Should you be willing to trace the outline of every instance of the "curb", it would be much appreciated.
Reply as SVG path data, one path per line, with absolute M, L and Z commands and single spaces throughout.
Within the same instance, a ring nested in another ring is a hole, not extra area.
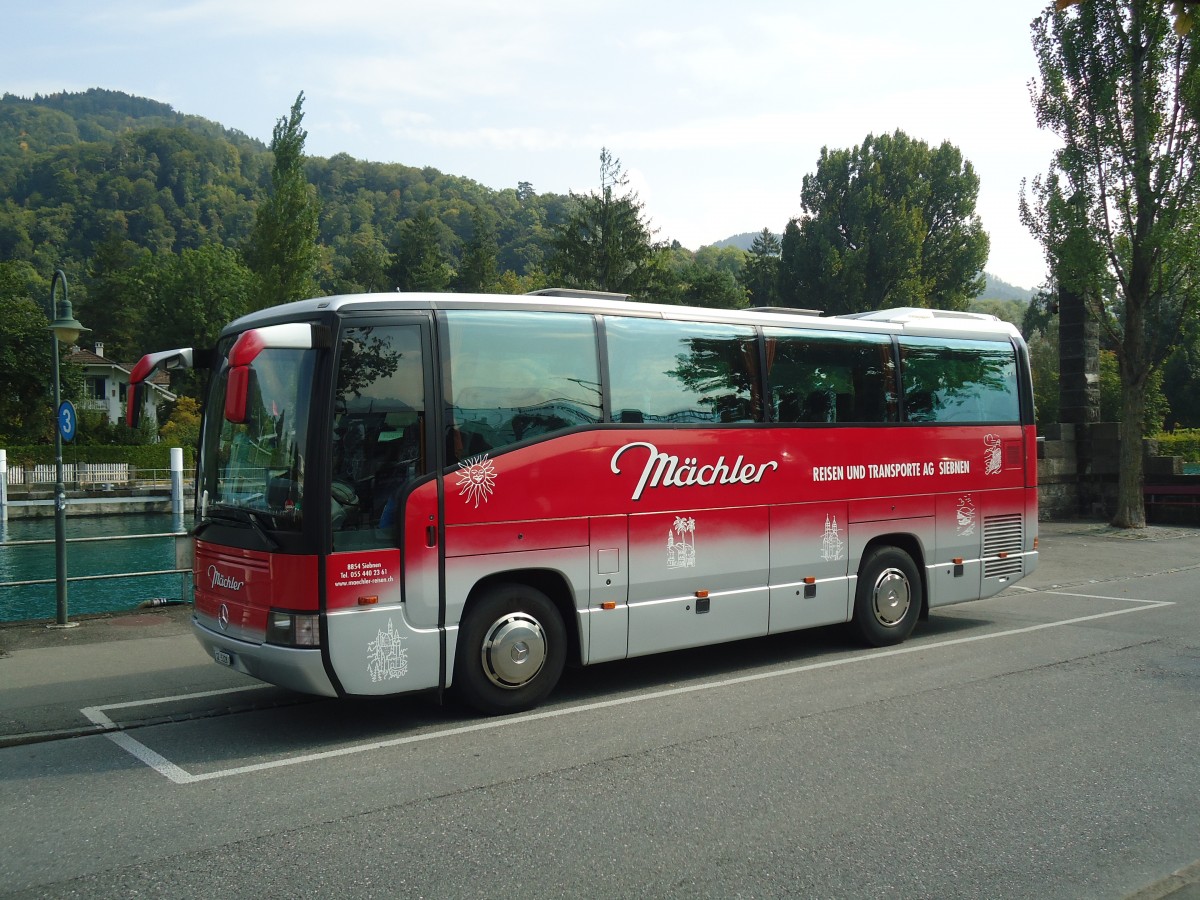
M 1200 860 L 1191 864 L 1154 883 L 1126 896 L 1123 900 L 1159 900 L 1177 895 L 1183 900 L 1183 892 L 1192 887 L 1198 887 L 1195 892 L 1189 891 L 1186 896 L 1190 898 L 1200 896 Z

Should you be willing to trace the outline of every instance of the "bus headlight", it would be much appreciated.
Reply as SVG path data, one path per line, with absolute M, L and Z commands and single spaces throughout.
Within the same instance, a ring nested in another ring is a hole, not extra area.
M 320 647 L 319 618 L 316 614 L 297 614 L 272 610 L 269 612 L 265 639 L 265 643 L 297 647 Z

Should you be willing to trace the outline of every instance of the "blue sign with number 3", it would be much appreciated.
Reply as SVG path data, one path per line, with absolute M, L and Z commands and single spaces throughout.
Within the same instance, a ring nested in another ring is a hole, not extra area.
M 77 418 L 75 409 L 70 401 L 63 400 L 58 407 L 58 425 L 60 433 L 63 439 L 68 442 L 72 441 L 76 433 L 77 427 Z

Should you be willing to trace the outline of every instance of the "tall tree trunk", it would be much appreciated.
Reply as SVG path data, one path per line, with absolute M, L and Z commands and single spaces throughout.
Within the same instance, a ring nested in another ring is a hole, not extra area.
M 1143 489 L 1143 438 L 1146 392 L 1150 364 L 1146 358 L 1146 347 L 1143 310 L 1140 304 L 1128 302 L 1126 312 L 1127 318 L 1120 362 L 1122 389 L 1122 412 L 1119 430 L 1120 443 L 1117 505 L 1112 525 L 1124 528 L 1144 528 L 1146 524 Z

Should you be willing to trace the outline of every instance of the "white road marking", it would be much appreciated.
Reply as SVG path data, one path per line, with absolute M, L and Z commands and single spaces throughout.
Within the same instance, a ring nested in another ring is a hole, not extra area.
M 1126 597 L 1112 597 L 1060 591 L 1041 591 L 1050 595 L 1139 604 L 1132 607 L 988 633 L 925 643 L 918 643 L 846 657 L 629 696 L 478 722 L 409 736 L 350 745 L 342 748 L 196 774 L 190 773 L 117 728 L 104 711 L 193 699 L 265 688 L 270 685 L 258 685 L 90 707 L 80 710 L 88 719 L 106 730 L 106 737 L 175 784 L 188 784 L 457 736 L 682 695 L 915 653 L 1024 634 L 1174 605 L 1171 601 L 1146 600 Z
M 270 684 L 256 684 L 234 688 L 218 689 L 201 692 L 110 704 L 82 709 L 81 713 L 91 721 L 105 729 L 116 729 L 117 727 L 103 711 L 150 705 L 156 705 L 184 700 L 195 699 L 269 688 Z

